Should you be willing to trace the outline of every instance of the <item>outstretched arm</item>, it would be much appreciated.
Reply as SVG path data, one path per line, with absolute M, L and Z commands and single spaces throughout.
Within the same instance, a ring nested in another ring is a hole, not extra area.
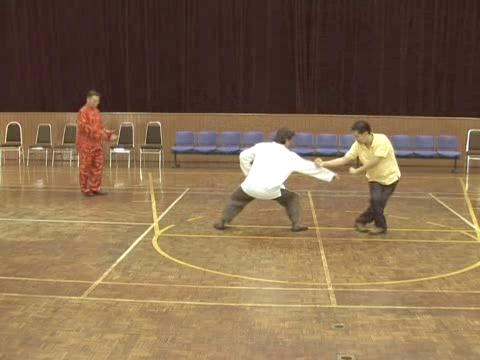
M 334 168 L 346 165 L 358 158 L 358 144 L 356 141 L 351 147 L 347 153 L 343 157 L 328 161 L 323 161 L 323 160 L 319 158 L 315 159 L 315 163 L 319 166 L 325 167 L 328 168 Z
M 331 168 L 335 168 L 340 167 L 346 165 L 347 165 L 352 161 L 348 158 L 344 157 L 340 158 L 338 158 L 333 160 L 327 161 L 323 161 L 323 160 L 319 158 L 315 159 L 315 163 L 320 167 Z
M 305 160 L 296 154 L 293 154 L 292 160 L 293 162 L 293 171 L 306 175 L 314 177 L 320 180 L 329 182 L 338 177 L 337 174 L 325 168 L 317 166 L 317 164 L 312 161 Z

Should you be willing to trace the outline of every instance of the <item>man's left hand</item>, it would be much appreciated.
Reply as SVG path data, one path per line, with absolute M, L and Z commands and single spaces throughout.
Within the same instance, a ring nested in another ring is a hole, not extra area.
M 351 175 L 355 175 L 359 173 L 360 172 L 359 170 L 361 169 L 357 169 L 355 168 L 351 167 L 349 168 L 349 172 Z

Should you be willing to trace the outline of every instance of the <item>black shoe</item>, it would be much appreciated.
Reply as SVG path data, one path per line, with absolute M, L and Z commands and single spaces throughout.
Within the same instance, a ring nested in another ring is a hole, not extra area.
M 385 228 L 375 227 L 373 229 L 369 231 L 369 235 L 382 235 L 386 233 L 388 231 Z
M 214 228 L 218 230 L 224 230 L 226 229 L 225 224 L 226 223 L 222 220 L 217 221 L 214 225 Z
M 99 191 L 93 191 L 92 194 L 94 195 L 101 196 L 105 196 L 109 194 L 107 192 Z
M 369 230 L 365 224 L 357 222 L 356 224 L 355 222 L 355 228 L 358 232 L 365 233 L 369 232 Z
M 292 225 L 291 231 L 294 232 L 298 232 L 307 231 L 309 229 L 308 226 L 301 225 L 299 224 L 295 224 L 297 225 Z

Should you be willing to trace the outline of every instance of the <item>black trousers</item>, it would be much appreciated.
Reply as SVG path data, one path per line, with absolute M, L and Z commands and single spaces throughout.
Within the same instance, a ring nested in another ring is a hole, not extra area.
M 370 196 L 370 204 L 369 208 L 360 215 L 356 220 L 357 223 L 366 224 L 373 222 L 375 223 L 375 226 L 386 230 L 387 228 L 386 220 L 384 214 L 384 210 L 390 197 L 394 192 L 398 183 L 398 181 L 390 185 L 383 185 L 379 183 L 375 182 L 369 182 Z
M 243 209 L 247 205 L 255 198 L 248 195 L 239 187 L 231 196 L 222 213 L 222 220 L 227 223 L 230 223 Z M 285 208 L 288 216 L 293 225 L 299 224 L 300 218 L 300 205 L 299 196 L 295 193 L 285 189 L 282 189 L 280 198 L 273 199 Z

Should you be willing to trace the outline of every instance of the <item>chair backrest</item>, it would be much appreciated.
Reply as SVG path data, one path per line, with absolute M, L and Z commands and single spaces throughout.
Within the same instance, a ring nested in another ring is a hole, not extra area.
M 52 143 L 51 125 L 49 124 L 39 124 L 37 128 L 36 144 L 49 145 L 53 144 Z
M 320 148 L 331 148 L 336 149 L 338 145 L 338 138 L 336 134 L 318 134 L 316 138 L 316 145 Z
M 197 136 L 198 141 L 198 145 L 203 146 L 215 146 L 216 144 L 216 140 L 217 136 L 216 132 L 208 131 L 203 131 L 198 133 L 198 138 Z
M 133 123 L 129 122 L 124 122 L 120 124 L 119 136 L 118 137 L 117 145 L 123 145 L 134 146 L 134 127 Z
M 149 122 L 147 125 L 145 139 L 145 144 L 148 145 L 162 145 L 163 143 L 163 139 L 161 123 L 159 122 Z
M 437 149 L 440 150 L 450 150 L 457 151 L 458 149 L 458 140 L 456 136 L 446 135 L 440 135 L 437 139 Z
M 66 124 L 64 128 L 64 130 L 62 142 L 63 145 L 71 145 L 76 143 L 76 136 L 77 128 L 76 124 Z
M 7 126 L 5 136 L 5 142 L 8 143 L 19 143 L 23 145 L 23 139 L 22 128 L 19 122 L 11 122 L 7 124 Z
M 243 134 L 242 144 L 245 146 L 252 146 L 258 143 L 260 143 L 264 141 L 264 134 L 261 132 L 247 132 Z
M 408 135 L 393 135 L 391 138 L 392 144 L 395 150 L 411 150 L 412 148 L 412 140 L 410 136 Z
M 175 144 L 178 145 L 193 145 L 195 142 L 195 136 L 193 132 L 191 131 L 177 131 L 176 133 L 176 137 Z
M 480 151 L 480 129 L 471 129 L 468 131 L 467 138 L 466 151 Z
M 300 133 L 296 133 L 293 139 L 294 145 L 296 147 L 313 147 L 314 143 L 314 139 L 313 134 L 309 133 L 298 132 Z
M 416 135 L 414 141 L 416 150 L 433 150 L 435 149 L 435 145 L 434 136 L 428 135 Z
M 346 149 L 351 147 L 355 141 L 356 141 L 354 136 L 350 134 L 345 134 L 347 135 L 341 135 L 339 138 L 339 147 L 342 149 Z
M 219 143 L 222 145 L 227 146 L 240 146 L 241 142 L 241 132 L 227 131 L 226 132 L 222 132 L 220 135 L 220 139 Z

